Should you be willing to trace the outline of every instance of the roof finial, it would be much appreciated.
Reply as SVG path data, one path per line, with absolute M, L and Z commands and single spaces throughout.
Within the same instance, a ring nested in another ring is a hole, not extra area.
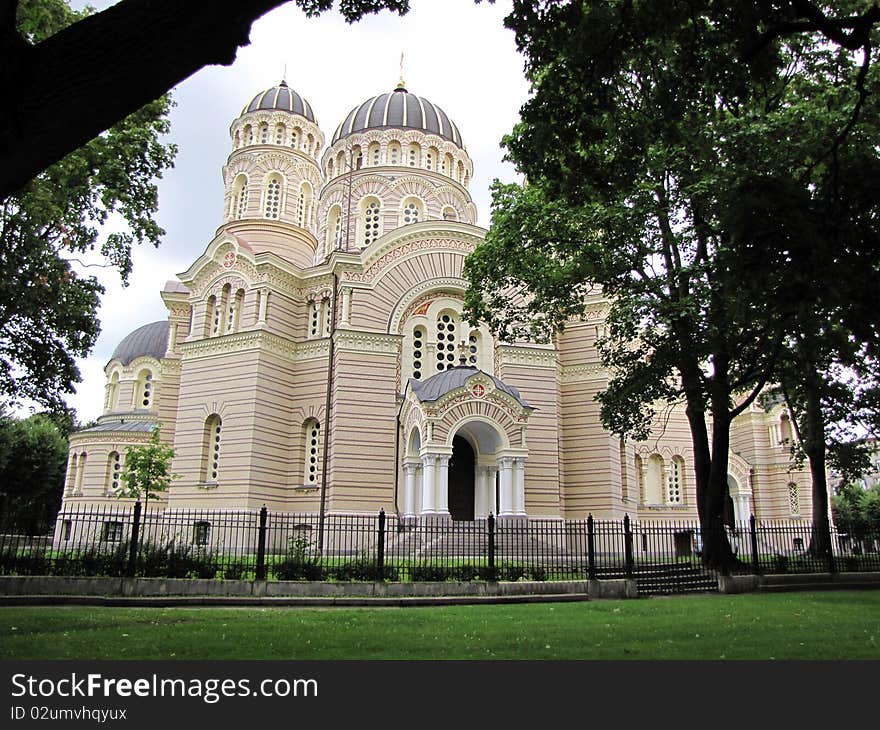
M 399 75 L 399 79 L 398 83 L 396 87 L 397 90 L 405 90 L 405 85 L 403 75 L 404 53 L 405 52 L 401 52 L 400 58 Z
M 282 78 L 280 86 L 287 86 L 286 81 L 286 63 L 284 63 L 282 69 Z

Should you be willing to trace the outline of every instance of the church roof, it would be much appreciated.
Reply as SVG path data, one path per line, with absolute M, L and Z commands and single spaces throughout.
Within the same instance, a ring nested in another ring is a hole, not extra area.
M 164 320 L 145 325 L 135 330 L 128 335 L 119 343 L 111 356 L 111 360 L 119 360 L 123 365 L 127 365 L 135 359 L 142 356 L 148 356 L 158 359 L 164 357 L 167 347 L 169 326 L 167 320 Z
M 131 420 L 123 418 L 108 420 L 103 420 L 96 425 L 81 430 L 79 433 L 119 432 L 142 433 L 151 433 L 153 429 L 156 425 L 155 421 Z
M 429 402 L 436 401 L 452 390 L 463 387 L 468 379 L 477 373 L 481 373 L 492 380 L 497 389 L 513 397 L 521 405 L 527 408 L 531 407 L 521 396 L 518 389 L 489 374 L 470 366 L 456 366 L 443 371 L 423 381 L 410 378 L 409 382 L 412 389 L 422 402 Z
M 400 86 L 392 92 L 382 94 L 368 99 L 358 106 L 352 109 L 334 133 L 331 144 L 353 133 L 375 128 L 399 128 L 416 129 L 446 138 L 464 150 L 464 146 L 459 130 L 442 109 L 423 97 L 410 93 L 404 87 Z
M 244 114 L 260 110 L 280 110 L 300 115 L 312 122 L 317 123 L 311 107 L 305 99 L 287 85 L 283 80 L 280 84 L 257 94 L 241 112 Z

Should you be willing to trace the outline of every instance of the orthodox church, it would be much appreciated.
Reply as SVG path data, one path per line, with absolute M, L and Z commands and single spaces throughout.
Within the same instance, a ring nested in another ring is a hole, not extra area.
M 484 238 L 468 188 L 474 170 L 459 128 L 442 108 L 400 85 L 357 104 L 337 126 L 328 144 L 309 103 L 284 82 L 254 96 L 230 126 L 231 151 L 222 172 L 225 185 L 224 218 L 203 254 L 161 291 L 168 318 L 141 326 L 122 340 L 107 364 L 104 411 L 97 424 L 72 435 L 63 506 L 115 504 L 127 447 L 147 442 L 154 427 L 174 449 L 173 472 L 179 476 L 157 506 L 161 509 L 259 509 L 308 514 L 374 514 L 381 508 L 406 520 L 426 517 L 472 520 L 492 514 L 509 519 L 602 517 L 652 520 L 697 518 L 690 437 L 683 412 L 671 411 L 649 441 L 631 443 L 602 429 L 595 397 L 608 380 L 596 349 L 608 303 L 599 296 L 589 301 L 585 315 L 549 344 L 499 341 L 484 323 L 473 327 L 462 317 L 464 259 Z M 729 477 L 731 518 L 810 518 L 809 476 L 790 464 L 791 427 L 783 407 L 765 410 L 755 405 L 734 421 Z

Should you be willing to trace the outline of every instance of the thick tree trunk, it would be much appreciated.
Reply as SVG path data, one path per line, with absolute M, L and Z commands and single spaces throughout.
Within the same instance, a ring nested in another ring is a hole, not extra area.
M 727 482 L 729 454 L 730 419 L 726 403 L 716 403 L 713 408 L 712 435 L 712 457 L 705 501 L 705 513 L 700 521 L 703 531 L 703 563 L 707 566 L 721 571 L 726 574 L 736 561 L 727 536 L 724 519 L 725 504 L 728 492 Z
M 40 172 L 208 64 L 231 65 L 239 47 L 248 44 L 252 22 L 287 0 L 128 0 L 124 1 L 74 24 L 35 46 L 24 43 L 9 24 L 8 12 L 0 16 L 0 48 L 3 52 L 0 78 L 0 200 L 17 190 Z
M 825 558 L 830 564 L 831 550 L 830 524 L 828 513 L 828 496 L 826 464 L 825 421 L 822 410 L 819 390 L 818 375 L 812 367 L 805 377 L 805 393 L 806 399 L 804 419 L 804 449 L 809 460 L 812 484 L 812 529 L 810 551 L 812 555 Z

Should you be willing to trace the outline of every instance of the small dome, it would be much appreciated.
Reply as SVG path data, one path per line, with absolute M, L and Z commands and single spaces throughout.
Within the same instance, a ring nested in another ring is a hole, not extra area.
M 488 376 L 499 390 L 511 396 L 524 407 L 530 407 L 520 394 L 517 388 L 507 384 L 498 378 L 471 366 L 463 366 L 459 365 L 440 372 L 423 381 L 411 378 L 409 382 L 411 387 L 421 402 L 433 402 L 438 400 L 450 391 L 463 387 L 471 376 L 480 373 Z
M 246 105 L 241 114 L 253 112 L 260 110 L 280 110 L 303 116 L 308 120 L 317 124 L 312 108 L 307 101 L 296 92 L 288 87 L 284 80 L 280 84 L 258 94 Z
M 123 365 L 127 365 L 137 358 L 143 356 L 148 356 L 158 359 L 164 357 L 167 348 L 169 327 L 167 319 L 142 326 L 129 334 L 121 341 L 114 351 L 111 360 L 119 360 Z
M 353 133 L 368 129 L 397 128 L 416 129 L 439 136 L 451 141 L 464 150 L 464 145 L 457 127 L 442 109 L 426 99 L 410 93 L 404 87 L 400 86 L 392 92 L 372 97 L 353 109 L 339 126 L 333 136 L 331 144 Z

